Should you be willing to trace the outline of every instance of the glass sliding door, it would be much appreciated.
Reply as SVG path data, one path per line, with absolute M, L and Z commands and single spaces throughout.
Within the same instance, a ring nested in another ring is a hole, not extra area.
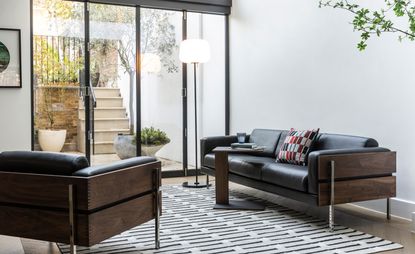
M 183 171 L 183 111 L 182 98 L 183 94 L 182 85 L 182 65 L 179 59 L 179 45 L 182 38 L 182 25 L 183 13 L 181 12 L 142 8 L 140 17 L 141 29 L 141 104 L 142 150 L 143 155 L 155 156 L 162 161 L 163 171 Z
M 89 8 L 90 62 L 90 84 L 96 103 L 95 107 L 91 108 L 91 119 L 93 123 L 91 126 L 92 138 L 91 142 L 92 164 L 104 164 L 134 156 L 136 144 L 133 140 L 133 136 L 125 136 L 135 133 L 136 121 L 136 50 L 136 8 L 101 4 L 90 4 Z M 129 141 L 130 151 L 120 148 L 119 142 Z
M 204 136 L 221 135 L 225 134 L 225 33 L 225 16 L 157 9 L 74 2 L 62 0 L 33 0 L 33 35 L 34 99 L 33 111 L 35 123 L 35 150 L 56 151 L 85 154 L 93 165 L 104 164 L 136 156 L 138 148 L 142 155 L 153 156 L 161 160 L 164 171 L 171 176 L 179 176 L 194 168 L 196 157 L 194 143 Z M 211 60 L 199 66 L 198 73 L 197 102 L 199 135 L 196 141 L 194 135 L 194 109 L 193 68 L 185 68 L 179 59 L 179 45 L 184 38 L 200 38 L 208 41 L 211 48 Z M 137 130 L 142 133 L 137 138 Z
M 57 0 L 33 0 L 33 84 L 34 105 L 33 106 L 35 138 L 34 150 L 75 153 L 84 153 L 84 145 L 78 142 L 79 133 L 83 128 L 82 113 L 79 109 L 84 103 L 81 93 L 80 85 L 82 78 L 82 71 L 84 67 L 84 58 L 85 54 L 84 45 L 84 4 Z
M 209 43 L 211 56 L 209 61 L 198 65 L 197 72 L 197 89 L 196 87 L 198 122 L 198 140 L 205 137 L 214 136 L 223 136 L 225 133 L 225 41 L 225 17 L 220 15 L 215 15 L 195 13 L 188 13 L 188 39 L 201 39 L 205 40 Z M 193 80 L 194 71 L 189 64 L 188 73 L 188 129 L 189 137 L 188 141 L 189 145 L 189 169 L 194 168 L 195 162 L 195 139 L 194 135 L 195 127 L 194 110 L 195 112 L 194 98 L 195 94 Z M 200 158 L 200 147 L 199 152 L 198 158 Z M 197 145 L 201 144 L 197 141 Z M 198 165 L 202 165 L 200 161 Z

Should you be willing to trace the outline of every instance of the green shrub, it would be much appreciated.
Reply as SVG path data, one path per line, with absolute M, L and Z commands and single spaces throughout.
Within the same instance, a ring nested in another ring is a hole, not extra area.
M 149 127 L 151 128 L 143 128 L 141 131 L 141 141 L 143 145 L 163 145 L 167 144 L 171 141 L 170 140 L 165 132 L 159 129 L 155 129 L 154 127 Z

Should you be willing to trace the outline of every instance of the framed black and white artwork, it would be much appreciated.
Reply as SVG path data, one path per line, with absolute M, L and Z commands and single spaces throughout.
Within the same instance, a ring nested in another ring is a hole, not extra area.
M 21 30 L 19 29 L 0 28 L 0 88 L 22 88 L 21 67 Z

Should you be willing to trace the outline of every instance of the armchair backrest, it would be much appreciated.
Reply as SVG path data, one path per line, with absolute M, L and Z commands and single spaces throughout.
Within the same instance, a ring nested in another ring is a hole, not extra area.
M 58 175 L 69 176 L 73 173 L 89 166 L 88 161 L 85 156 L 72 154 L 45 152 L 21 151 L 0 152 L 0 171 L 7 172 L 11 172 L 28 173 L 39 174 Z

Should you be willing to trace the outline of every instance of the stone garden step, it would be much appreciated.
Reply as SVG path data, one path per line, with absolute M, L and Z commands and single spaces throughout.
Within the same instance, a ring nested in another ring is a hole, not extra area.
M 93 89 L 97 98 L 106 97 L 121 97 L 120 93 L 120 89 L 118 88 L 101 88 L 97 87 Z
M 108 107 L 123 107 L 123 98 L 121 97 L 99 97 L 101 98 L 97 98 L 97 108 Z M 84 108 L 84 104 L 82 100 L 80 100 L 79 103 L 79 108 L 82 109 Z
M 98 119 L 96 118 L 94 122 L 95 124 L 95 130 L 114 130 L 125 129 L 129 129 L 129 119 L 127 118 L 106 118 Z M 80 120 L 80 126 L 82 131 L 86 130 L 85 129 L 85 120 L 81 119 Z
M 126 114 L 126 109 L 122 107 L 104 107 L 100 108 L 95 108 L 94 111 L 94 115 L 95 119 L 102 118 L 122 118 L 126 117 L 127 113 Z M 79 112 L 81 120 L 82 119 L 84 119 L 85 110 L 84 109 L 80 109 Z

